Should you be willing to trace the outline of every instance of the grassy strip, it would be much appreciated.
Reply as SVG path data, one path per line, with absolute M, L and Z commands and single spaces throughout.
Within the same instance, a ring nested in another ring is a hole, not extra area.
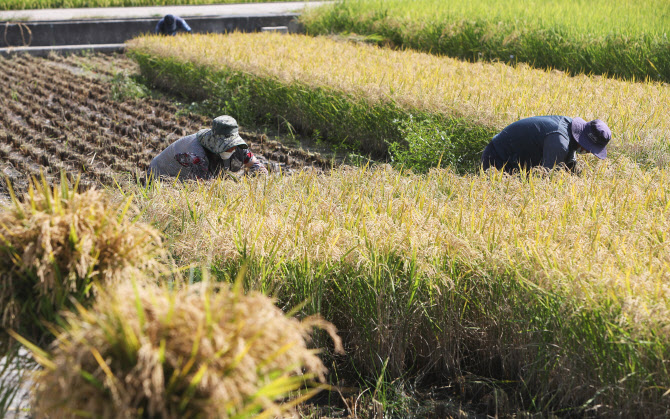
M 445 163 L 466 168 L 474 161 L 493 132 L 522 117 L 547 114 L 580 116 L 587 120 L 597 118 L 605 120 L 613 130 L 614 138 L 609 148 L 615 154 L 624 154 L 643 164 L 666 166 L 670 125 L 665 103 L 670 103 L 670 86 L 657 83 L 630 83 L 593 76 L 570 77 L 566 75 L 532 69 L 524 65 L 510 67 L 502 64 L 466 63 L 457 60 L 411 51 L 396 51 L 320 38 L 271 34 L 236 34 L 165 38 L 147 36 L 129 42 L 129 50 L 139 62 L 143 73 L 154 83 L 191 97 L 219 98 L 225 111 L 238 117 L 243 123 L 268 116 L 323 136 L 335 143 L 348 143 L 371 152 L 384 153 L 391 142 L 415 146 L 411 155 L 435 165 L 441 154 Z
M 383 158 L 387 155 L 389 143 L 393 144 L 397 156 L 403 158 L 403 163 L 422 169 L 436 165 L 440 156 L 443 165 L 452 165 L 462 169 L 472 169 L 478 165 L 481 151 L 494 133 L 491 129 L 481 128 L 463 118 L 434 115 L 415 109 L 404 109 L 394 103 L 372 103 L 364 98 L 325 87 L 313 88 L 301 82 L 285 84 L 280 81 L 226 68 L 216 69 L 205 66 L 200 66 L 171 57 L 157 61 L 152 55 L 141 52 L 133 52 L 134 57 L 140 65 L 143 75 L 162 88 L 194 98 L 213 98 L 223 113 L 234 115 L 241 124 L 272 124 L 276 120 L 313 137 L 322 137 L 335 144 L 350 150 Z M 411 153 L 405 151 L 396 144 L 407 143 L 411 137 L 420 140 L 425 134 L 431 138 L 437 134 L 441 136 L 442 142 L 426 142 L 422 148 Z M 226 98 L 219 101 L 215 98 Z
M 576 0 L 563 0 L 555 2 L 517 1 L 511 4 L 497 0 L 454 1 L 424 0 L 409 2 L 398 0 L 342 0 L 330 6 L 305 12 L 301 18 L 310 34 L 351 33 L 366 35 L 375 41 L 474 61 L 487 60 L 528 63 L 537 68 L 552 68 L 577 73 L 589 73 L 631 78 L 670 81 L 670 57 L 667 52 L 670 45 L 667 36 L 667 28 L 670 23 L 666 1 L 655 0 L 642 3 L 632 0 L 625 0 L 614 2 L 602 0 L 587 2 Z
M 450 171 L 434 170 L 424 176 L 403 174 L 390 169 L 333 171 L 328 177 L 308 174 L 231 182 L 156 184 L 132 189 L 147 220 L 163 231 L 172 253 L 185 263 L 212 260 L 220 280 L 233 279 L 241 262 L 250 261 L 248 286 L 271 293 L 290 306 L 309 298 L 306 312 L 320 312 L 339 327 L 349 353 L 347 362 L 373 383 L 380 375 L 389 382 L 399 377 L 460 381 L 462 394 L 480 398 L 501 387 L 515 408 L 576 413 L 596 408 L 598 414 L 658 414 L 669 406 L 662 395 L 670 384 L 670 377 L 664 366 L 668 355 L 667 327 L 669 318 L 666 257 L 669 249 L 666 240 L 670 171 L 645 172 L 623 159 L 615 164 L 588 168 L 580 178 L 559 172 L 550 177 L 511 177 L 498 174 L 459 176 Z
M 197 5 L 210 4 L 233 3 L 274 2 L 283 0 L 3 0 L 0 4 L 0 10 L 18 10 L 37 9 L 60 8 L 77 8 L 100 7 L 121 7 L 144 6 L 163 6 L 186 5 Z

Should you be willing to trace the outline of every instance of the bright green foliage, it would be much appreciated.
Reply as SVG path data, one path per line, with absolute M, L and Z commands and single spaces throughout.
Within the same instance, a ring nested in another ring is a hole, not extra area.
M 573 73 L 589 73 L 631 78 L 670 81 L 670 42 L 667 35 L 670 24 L 670 7 L 666 0 L 654 0 L 642 2 L 634 0 L 598 0 L 594 1 L 574 0 L 547 1 L 525 0 L 511 2 L 496 0 L 476 0 L 470 1 L 444 0 L 342 0 L 331 6 L 307 11 L 300 17 L 310 34 L 351 33 L 366 35 L 369 39 L 403 48 L 407 47 L 474 61 L 489 60 L 510 63 L 525 62 L 535 67 L 564 70 Z
M 432 167 L 449 167 L 473 170 L 479 166 L 481 151 L 493 135 L 492 130 L 482 127 L 477 127 L 473 124 L 468 124 L 463 120 L 446 120 L 438 115 L 430 116 L 421 115 L 418 119 L 414 115 L 410 114 L 393 121 L 400 134 L 397 140 L 388 142 L 388 149 L 391 161 L 396 165 L 409 169 L 425 172 Z
M 235 3 L 268 2 L 280 1 L 282 0 L 3 0 L 0 3 L 0 10 L 16 10 L 35 9 L 58 8 L 74 8 L 97 7 L 118 7 L 141 6 L 193 5 L 208 4 Z
M 111 97 L 115 100 L 121 101 L 131 99 L 136 99 L 146 97 L 149 95 L 148 89 L 142 84 L 136 81 L 136 79 L 130 76 L 125 72 L 117 72 L 113 77 L 111 83 Z

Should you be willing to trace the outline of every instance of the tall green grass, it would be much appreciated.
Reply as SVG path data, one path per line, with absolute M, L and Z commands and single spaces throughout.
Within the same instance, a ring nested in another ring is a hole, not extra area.
M 161 6 L 184 5 L 218 4 L 225 3 L 273 2 L 282 0 L 183 0 L 3 0 L 0 4 L 0 10 L 16 10 L 35 9 L 58 8 L 75 8 L 98 7 L 121 7 L 144 6 Z
M 233 280 L 242 265 L 248 266 L 247 287 L 268 292 L 290 307 L 307 299 L 306 314 L 318 312 L 340 329 L 349 358 L 339 366 L 339 375 L 353 368 L 370 383 L 381 377 L 387 382 L 451 383 L 461 395 L 480 399 L 504 393 L 515 409 L 580 415 L 592 412 L 603 415 L 662 415 L 670 406 L 664 394 L 669 387 L 667 327 L 670 319 L 667 290 L 667 210 L 670 206 L 669 171 L 661 170 L 644 171 L 623 157 L 614 163 L 589 167 L 579 177 L 560 172 L 549 176 L 512 177 L 499 172 L 462 176 L 448 170 L 434 170 L 425 175 L 411 175 L 387 168 L 334 170 L 327 176 L 303 173 L 288 177 L 270 177 L 233 183 L 221 180 L 203 183 L 154 183 L 128 191 L 139 196 L 145 219 L 164 233 L 169 250 L 181 262 L 212 260 L 215 276 L 223 281 Z
M 594 1 L 576 0 L 545 1 L 525 0 L 511 2 L 496 0 L 448 1 L 436 0 L 343 0 L 321 8 L 305 11 L 300 18 L 310 34 L 352 33 L 367 36 L 369 40 L 402 48 L 411 48 L 473 61 L 488 60 L 509 63 L 527 63 L 535 67 L 564 70 L 573 73 L 591 73 L 628 78 L 670 81 L 670 62 L 668 32 L 670 24 L 670 8 L 665 0 L 655 0 L 640 2 L 633 0 L 598 0 Z
M 193 98 L 218 99 L 223 113 L 233 114 L 244 124 L 275 119 L 288 122 L 308 133 L 316 131 L 335 144 L 343 143 L 383 156 L 389 151 L 389 143 L 401 147 L 391 148 L 392 156 L 403 163 L 425 167 L 439 162 L 462 169 L 472 169 L 485 145 L 496 131 L 522 117 L 553 114 L 605 120 L 614 132 L 609 150 L 629 156 L 644 165 L 667 165 L 670 122 L 665 106 L 670 100 L 670 86 L 656 82 L 633 83 L 592 76 L 571 77 L 522 65 L 512 67 L 502 64 L 470 63 L 413 51 L 398 51 L 318 37 L 234 33 L 227 35 L 208 35 L 170 38 L 142 37 L 129 42 L 128 50 L 139 63 L 143 74 L 156 85 Z

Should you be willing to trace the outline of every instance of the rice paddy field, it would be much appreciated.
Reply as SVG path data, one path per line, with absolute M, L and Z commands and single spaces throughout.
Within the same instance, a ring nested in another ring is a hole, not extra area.
M 668 31 L 670 20 L 670 8 L 665 0 L 639 2 L 632 0 L 566 0 L 554 1 L 522 0 L 511 2 L 502 2 L 495 0 L 476 0 L 465 2 L 454 0 L 344 0 L 303 14 L 301 18 L 310 34 L 348 33 L 364 37 L 371 41 L 400 48 L 411 48 L 473 61 L 496 61 L 513 64 L 523 62 L 538 68 L 557 69 L 572 73 L 601 74 L 629 79 L 670 81 L 670 67 Z
M 268 33 L 136 38 L 114 65 L 136 75 L 117 77 L 100 58 L 3 59 L 7 91 L 0 104 L 7 112 L 0 129 L 8 203 L 0 214 L 2 327 L 30 350 L 43 369 L 36 377 L 35 394 L 57 394 L 49 405 L 41 396 L 33 406 L 39 415 L 118 412 L 126 416 L 307 417 L 463 417 L 467 416 L 660 417 L 670 416 L 670 287 L 669 208 L 670 86 L 647 69 L 644 77 L 605 77 L 585 68 L 551 69 L 502 60 L 461 60 L 408 48 L 389 37 L 364 39 L 351 33 L 317 37 Z M 342 162 L 325 161 L 304 150 L 288 148 L 260 134 L 247 134 L 269 161 L 285 164 L 266 176 L 190 181 L 140 179 L 149 155 L 171 139 L 221 113 L 234 115 L 243 127 L 275 127 L 284 134 L 303 135 L 348 157 Z M 613 131 L 607 161 L 580 155 L 579 173 L 532 171 L 517 175 L 479 170 L 479 155 L 494 133 L 520 118 L 546 113 L 605 120 Z M 412 10 L 394 2 L 342 2 L 305 20 L 308 33 L 336 14 L 358 16 L 359 24 L 375 14 L 363 8 L 377 4 L 375 35 L 390 21 L 404 28 L 430 27 L 427 2 L 416 1 Z M 593 40 L 608 34 L 590 27 L 617 26 L 631 39 L 643 32 L 658 37 L 665 10 L 629 9 L 624 1 L 600 5 L 609 11 L 559 33 Z M 486 8 L 503 29 L 513 14 L 529 33 L 543 33 L 529 21 L 562 28 L 567 1 L 532 17 L 524 9 L 545 10 L 525 2 L 514 14 L 484 1 L 435 9 L 435 16 L 481 16 Z M 0 383 L 0 412 L 8 392 Z M 148 97 L 149 87 L 162 90 L 160 98 Z M 591 3 L 569 3 L 589 13 Z M 92 62 L 108 70 L 91 73 Z M 39 313 L 43 321 L 19 313 Z
M 670 98 L 670 86 L 660 82 L 635 83 L 590 75 L 570 76 L 562 72 L 542 71 L 523 65 L 513 67 L 500 63 L 471 63 L 409 50 L 400 51 L 320 37 L 255 34 L 233 34 L 226 36 L 196 36 L 190 39 L 178 38 L 167 41 L 157 37 L 139 38 L 129 43 L 130 52 L 138 61 L 143 73 L 157 85 L 191 97 L 202 97 L 209 91 L 226 98 L 237 114 L 252 119 L 258 115 L 277 114 L 305 132 L 315 131 L 335 143 L 345 143 L 385 157 L 390 143 L 419 138 L 431 152 L 428 158 L 436 161 L 434 154 L 441 155 L 443 164 L 471 171 L 475 169 L 482 150 L 495 132 L 515 120 L 532 115 L 561 115 L 580 116 L 587 120 L 598 118 L 606 121 L 615 135 L 610 150 L 615 154 L 624 155 L 644 165 L 666 166 L 669 124 L 664 105 Z M 423 135 L 428 128 L 434 130 L 431 135 Z
M 451 384 L 453 390 L 483 400 L 503 388 L 509 404 L 520 410 L 603 415 L 646 412 L 666 413 L 665 393 L 669 383 L 663 365 L 667 353 L 667 217 L 663 215 L 669 205 L 665 178 L 669 119 L 663 110 L 668 86 L 658 82 L 635 83 L 587 75 L 578 76 L 498 63 L 468 63 L 413 51 L 399 51 L 324 38 L 250 33 L 157 42 L 155 37 L 138 38 L 128 45 L 144 74 L 158 86 L 181 86 L 176 89 L 183 94 L 205 94 L 196 86 L 210 86 L 218 95 L 241 90 L 254 100 L 240 105 L 233 93 L 224 97 L 249 118 L 272 111 L 306 131 L 317 131 L 335 143 L 360 140 L 353 131 L 371 143 L 368 148 L 380 151 L 390 138 L 411 143 L 415 133 L 441 133 L 456 145 L 441 155 L 447 168 L 412 174 L 390 168 L 333 170 L 328 176 L 296 176 L 264 183 L 247 209 L 223 197 L 224 184 L 180 188 L 170 198 L 161 185 L 158 194 L 147 188 L 146 216 L 163 231 L 180 226 L 184 233 L 167 235 L 173 238 L 173 252 L 186 260 L 202 258 L 202 249 L 229 278 L 239 261 L 251 259 L 250 284 L 272 291 L 282 302 L 310 298 L 306 310 L 320 313 L 337 325 L 357 371 L 373 382 L 381 376 L 390 383 L 403 377 L 422 377 L 427 382 L 471 383 L 481 379 L 489 385 Z M 512 121 L 535 114 L 581 115 L 608 121 L 614 133 L 610 160 L 584 159 L 581 176 L 559 173 L 513 177 L 481 172 L 458 158 L 458 150 L 477 155 L 492 132 Z M 211 222 L 215 215 L 234 205 L 235 221 L 216 215 L 224 224 L 202 239 L 195 254 L 191 252 L 193 234 L 184 224 L 171 222 L 176 215 L 173 208 L 185 199 L 201 214 L 192 218 Z M 393 133 L 394 120 L 415 120 L 408 138 L 402 126 Z M 332 121 L 348 121 L 340 132 Z M 388 128 L 376 138 L 368 134 Z M 180 245 L 179 234 L 188 238 Z

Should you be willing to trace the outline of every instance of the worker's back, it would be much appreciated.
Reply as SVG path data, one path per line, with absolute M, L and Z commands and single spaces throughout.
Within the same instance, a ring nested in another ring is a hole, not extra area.
M 492 139 L 491 143 L 499 159 L 508 162 L 509 165 L 529 168 L 544 165 L 551 167 L 555 164 L 565 163 L 569 160 L 575 160 L 574 152 L 569 153 L 570 143 L 570 137 L 569 130 L 572 119 L 564 116 L 535 116 L 516 121 L 506 127 Z M 548 156 L 556 156 L 561 161 L 544 161 Z M 551 141 L 546 140 L 551 137 Z
M 207 178 L 209 176 L 208 167 L 208 161 L 205 150 L 196 138 L 196 134 L 192 134 L 181 138 L 170 145 L 151 161 L 149 171 L 153 176 L 178 176 L 182 179 Z

